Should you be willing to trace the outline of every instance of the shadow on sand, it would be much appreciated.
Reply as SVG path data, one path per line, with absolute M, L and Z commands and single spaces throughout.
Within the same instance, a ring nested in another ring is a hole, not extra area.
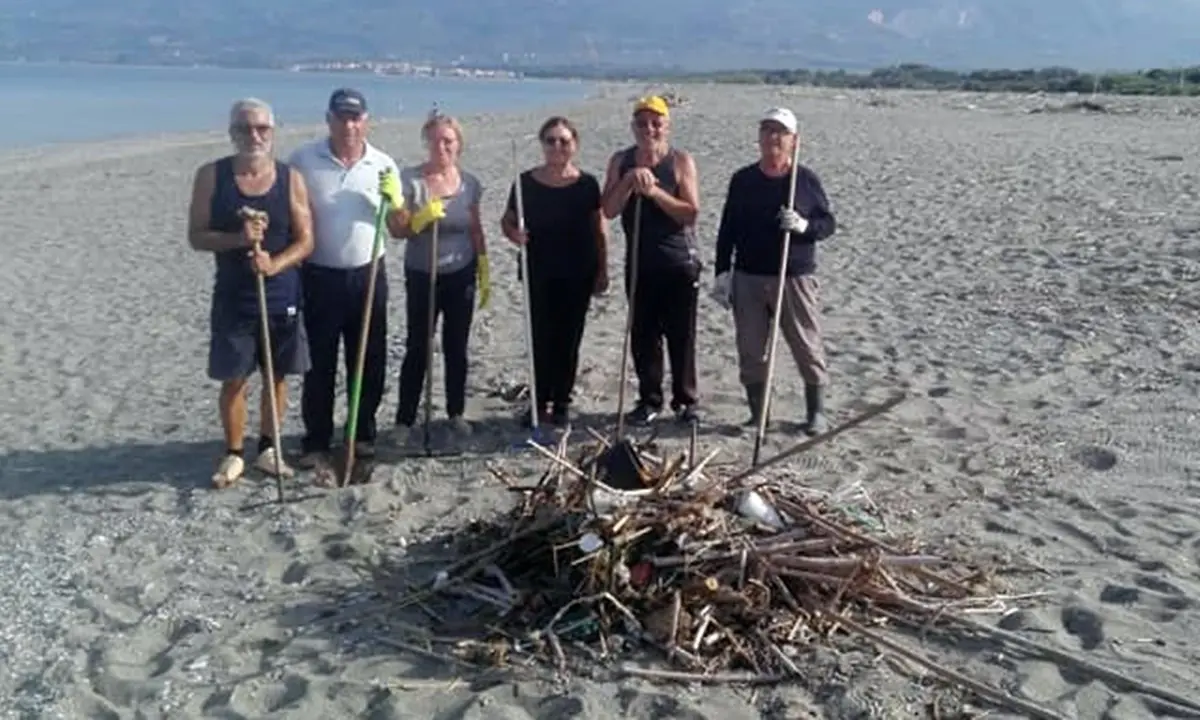
M 209 441 L 181 441 L 141 442 L 118 445 L 32 451 L 13 451 L 0 455 L 0 499 L 15 499 L 33 495 L 81 491 L 100 492 L 138 492 L 134 490 L 118 490 L 117 485 L 155 483 L 182 489 L 208 487 L 224 444 L 217 439 Z
M 165 485 L 183 490 L 208 488 L 224 445 L 218 438 L 205 441 L 170 440 L 63 449 L 13 451 L 0 455 L 0 499 L 15 499 L 31 495 L 81 491 L 100 492 L 135 492 L 131 490 L 116 490 L 119 485 L 150 483 Z M 510 417 L 492 417 L 473 422 L 474 431 L 469 438 L 456 444 L 462 454 L 471 456 L 500 455 L 531 451 L 526 442 L 533 434 Z M 611 440 L 615 427 L 615 417 L 610 413 L 578 413 L 572 419 L 571 446 L 596 442 L 593 432 Z M 664 419 L 653 428 L 627 427 L 626 434 L 641 444 L 654 436 L 662 444 L 686 448 L 691 432 L 687 426 Z M 700 424 L 697 436 L 744 436 L 752 441 L 753 432 L 722 425 Z M 408 458 L 403 454 L 381 447 L 380 463 L 402 463 Z M 541 444 L 553 445 L 563 430 L 543 426 Z M 299 446 L 298 436 L 284 438 L 285 453 Z M 248 464 L 253 458 L 253 442 L 247 439 Z M 434 434 L 445 433 L 436 420 L 432 427 Z M 257 474 L 248 468 L 247 477 L 257 478 Z

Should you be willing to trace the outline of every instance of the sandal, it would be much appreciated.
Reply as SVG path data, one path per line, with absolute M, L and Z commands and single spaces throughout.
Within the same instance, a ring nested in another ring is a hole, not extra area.
M 219 465 L 217 470 L 212 477 L 212 484 L 217 489 L 225 489 L 235 484 L 243 476 L 245 465 L 243 458 L 233 453 L 224 456 Z

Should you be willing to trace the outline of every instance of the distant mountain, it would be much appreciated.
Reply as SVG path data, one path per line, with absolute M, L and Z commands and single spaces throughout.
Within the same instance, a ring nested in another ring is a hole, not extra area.
M 1195 64 L 1200 60 L 1200 0 L 439 0 L 435 2 L 344 0 L 0 0 L 0 59 L 279 66 L 302 61 L 361 58 L 516 67 L 579 65 L 700 70 L 745 67 L 835 66 L 858 69 L 911 61 L 957 69 L 1061 65 L 1089 69 L 1139 68 Z

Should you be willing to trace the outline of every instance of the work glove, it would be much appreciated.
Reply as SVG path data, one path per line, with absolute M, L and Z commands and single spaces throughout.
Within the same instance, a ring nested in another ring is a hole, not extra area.
M 784 207 L 782 207 L 777 215 L 781 230 L 793 233 L 797 235 L 803 234 L 808 229 L 808 221 L 794 210 Z
M 438 220 L 443 219 L 446 215 L 444 206 L 440 198 L 433 198 L 412 215 L 410 222 L 413 231 L 418 234 L 424 231 L 429 225 Z
M 479 309 L 484 309 L 489 305 L 491 288 L 490 285 L 490 273 L 489 260 L 487 254 L 482 254 L 477 257 L 476 279 L 479 292 Z
M 389 168 L 379 172 L 379 192 L 382 198 L 386 200 L 391 209 L 399 209 L 404 207 L 405 202 L 398 178 L 393 169 Z
M 730 272 L 726 271 L 717 275 L 715 279 L 711 292 L 711 297 L 726 310 L 732 309 L 732 277 Z

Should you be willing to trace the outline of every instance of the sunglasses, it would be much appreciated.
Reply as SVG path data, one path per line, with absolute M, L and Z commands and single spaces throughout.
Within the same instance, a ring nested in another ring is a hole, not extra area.
M 570 145 L 572 140 L 571 138 L 563 136 L 547 136 L 542 139 L 542 143 L 547 146 L 556 146 L 565 147 Z

